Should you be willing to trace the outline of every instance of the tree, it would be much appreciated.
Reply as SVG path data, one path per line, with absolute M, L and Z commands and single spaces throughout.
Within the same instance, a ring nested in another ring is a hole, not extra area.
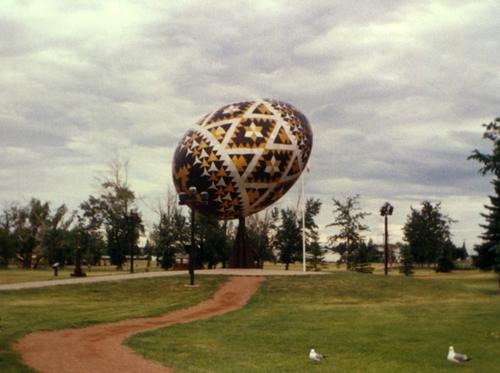
M 14 257 L 15 251 L 15 242 L 14 238 L 9 230 L 3 227 L 0 227 L 0 267 L 7 267 L 10 259 Z
M 196 265 L 201 268 L 206 264 L 209 269 L 215 268 L 218 263 L 227 261 L 229 257 L 229 253 L 230 247 L 227 238 L 224 223 L 219 221 L 215 216 L 209 215 L 197 214 L 196 219 L 197 223 L 196 236 L 197 236 L 196 241 L 198 248 L 196 255 Z
M 453 260 L 466 260 L 469 255 L 467 250 L 465 241 L 464 240 L 462 247 L 454 247 L 453 252 Z
M 290 264 L 300 259 L 302 255 L 302 242 L 301 229 L 298 223 L 297 215 L 295 210 L 290 208 L 280 209 L 281 220 L 276 236 L 276 246 L 280 254 L 279 260 L 285 264 L 285 269 L 288 270 Z
M 247 218 L 247 230 L 249 245 L 253 251 L 253 257 L 256 262 L 255 267 L 258 268 L 263 268 L 264 262 L 267 261 L 271 261 L 275 260 L 275 256 L 273 252 L 273 242 L 276 232 L 277 222 L 279 215 L 279 211 L 276 207 L 272 209 L 266 209 L 263 214 L 256 214 L 252 215 Z
M 409 245 L 401 244 L 400 247 L 401 261 L 400 272 L 405 274 L 407 276 L 413 274 L 413 259 Z
M 127 178 L 128 164 L 117 161 L 111 162 L 108 174 L 105 178 L 101 180 L 101 191 L 98 197 L 90 195 L 87 201 L 83 202 L 80 206 L 83 211 L 86 218 L 91 220 L 93 224 L 103 225 L 106 233 L 106 238 L 107 250 L 112 264 L 117 266 L 118 270 L 122 268 L 127 254 L 132 255 L 137 246 L 137 242 L 140 234 L 144 232 L 141 216 L 135 204 L 135 193 L 130 189 Z
M 500 285 L 500 118 L 497 118 L 488 124 L 482 124 L 485 129 L 483 138 L 492 142 L 493 148 L 490 153 L 483 153 L 476 149 L 472 153 L 468 158 L 478 162 L 483 166 L 478 170 L 483 176 L 489 174 L 493 175 L 492 185 L 495 193 L 489 196 L 490 204 L 485 206 L 487 212 L 480 215 L 486 220 L 485 224 L 480 225 L 484 230 L 481 236 L 482 243 L 474 248 L 478 255 L 474 259 L 476 266 L 483 270 L 495 270 L 498 274 L 499 287 Z
M 439 202 L 434 205 L 428 201 L 423 201 L 421 205 L 421 210 L 417 210 L 412 207 L 411 211 L 403 228 L 404 235 L 404 239 L 409 245 L 412 256 L 415 262 L 422 266 L 425 264 L 429 265 L 434 264 L 440 259 L 439 270 L 449 270 L 448 264 L 444 263 L 451 258 L 450 245 L 453 245 L 451 241 L 450 225 L 455 221 L 441 212 L 441 206 Z
M 0 217 L 0 267 L 7 267 L 9 263 L 9 260 L 15 256 L 16 247 L 16 243 L 15 238 L 12 232 L 12 223 L 10 212 L 8 209 L 5 209 Z
M 40 233 L 42 225 L 46 220 L 50 213 L 49 202 L 42 203 L 39 199 L 32 198 L 27 206 L 23 207 L 17 206 L 13 206 L 10 211 L 10 215 L 13 223 L 13 233 L 16 243 L 16 253 L 21 262 L 24 269 L 36 268 L 42 257 L 40 246 Z M 35 256 L 35 263 L 32 262 L 33 256 Z
M 189 241 L 190 234 L 189 225 L 186 218 L 179 207 L 176 202 L 176 195 L 169 191 L 167 194 L 165 207 L 160 205 L 158 210 L 160 217 L 159 222 L 153 225 L 153 229 L 150 236 L 151 242 L 153 247 L 153 251 L 160 260 L 162 269 L 168 269 L 174 266 L 175 262 L 175 255 L 184 251 L 185 244 Z
M 455 247 L 451 241 L 447 241 L 442 247 L 438 254 L 436 272 L 450 272 L 454 269 L 453 252 Z
M 369 263 L 376 262 L 380 261 L 381 257 L 380 253 L 378 252 L 375 244 L 371 238 L 367 242 L 363 240 L 354 246 L 353 251 L 353 264 L 358 264 L 365 265 Z
M 57 208 L 53 215 L 48 215 L 42 223 L 40 229 L 40 244 L 44 258 L 51 264 L 58 262 L 62 264 L 66 263 L 67 259 L 71 257 L 71 236 L 69 228 L 72 223 L 74 218 L 74 214 L 67 219 L 64 218 L 68 211 L 66 206 L 63 204 Z
M 348 196 L 345 202 L 333 198 L 335 219 L 333 223 L 327 225 L 327 227 L 334 226 L 339 227 L 339 233 L 332 235 L 328 238 L 330 244 L 332 245 L 339 241 L 345 242 L 346 253 L 346 264 L 348 269 L 350 268 L 352 260 L 352 254 L 353 250 L 363 239 L 362 232 L 369 230 L 368 226 L 362 223 L 363 219 L 370 214 L 362 211 L 358 206 L 360 195 L 356 195 L 354 196 Z
M 318 199 L 310 198 L 306 200 L 304 218 L 305 216 L 305 231 L 306 251 L 311 256 L 309 261 L 315 271 L 318 271 L 324 263 L 324 252 L 319 243 L 319 228 L 315 221 L 316 216 L 320 213 L 322 202 Z M 302 217 L 299 220 L 299 224 L 302 228 Z
M 52 215 L 49 202 L 42 203 L 39 199 L 32 198 L 29 203 L 25 206 L 14 205 L 4 211 L 0 220 L 0 247 L 3 247 L 2 252 L 6 251 L 2 256 L 6 261 L 15 253 L 22 264 L 23 268 L 37 268 L 43 257 L 50 263 L 57 261 L 64 262 L 68 248 L 68 231 L 73 219 L 73 215 L 66 219 L 67 208 L 64 204 L 58 207 Z M 33 257 L 36 259 L 33 263 Z

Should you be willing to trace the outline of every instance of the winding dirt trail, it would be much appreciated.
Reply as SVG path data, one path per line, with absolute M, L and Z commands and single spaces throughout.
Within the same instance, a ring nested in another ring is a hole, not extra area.
M 52 373 L 96 373 L 100 372 L 113 373 L 138 372 L 173 372 L 172 370 L 159 364 L 144 359 L 122 344 L 124 339 L 137 333 L 179 323 L 184 323 L 211 318 L 243 307 L 265 278 L 262 277 L 231 277 L 210 299 L 191 307 L 171 312 L 158 317 L 134 319 L 82 328 L 53 331 L 36 332 L 23 337 L 15 344 L 14 349 L 22 355 L 24 363 L 41 372 Z

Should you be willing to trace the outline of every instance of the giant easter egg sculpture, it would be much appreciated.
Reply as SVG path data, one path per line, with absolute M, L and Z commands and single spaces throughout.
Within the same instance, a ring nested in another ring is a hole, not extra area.
M 306 117 L 294 107 L 286 103 L 269 99 L 228 104 L 227 105 L 203 117 L 195 128 L 188 130 L 181 140 L 174 154 L 173 167 L 173 178 L 177 191 L 187 193 L 191 186 L 196 186 L 198 193 L 205 191 L 210 195 L 208 205 L 195 204 L 195 208 L 204 213 L 214 214 L 221 219 L 240 219 L 240 225 L 244 217 L 257 212 L 269 206 L 285 194 L 299 177 L 307 162 L 312 148 L 312 132 Z

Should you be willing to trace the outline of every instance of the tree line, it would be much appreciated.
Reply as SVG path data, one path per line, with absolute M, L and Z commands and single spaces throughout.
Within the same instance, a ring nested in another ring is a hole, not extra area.
M 53 263 L 74 264 L 75 252 L 79 251 L 87 264 L 96 265 L 103 256 L 109 257 L 110 263 L 121 269 L 127 259 L 135 255 L 156 256 L 160 265 L 166 269 L 174 267 L 176 255 L 184 253 L 189 239 L 190 224 L 183 210 L 178 206 L 175 195 L 169 195 L 165 206 L 158 208 L 159 217 L 149 233 L 145 247 L 139 247 L 139 238 L 146 234 L 141 213 L 138 208 L 135 193 L 128 184 L 126 163 L 111 162 L 108 174 L 100 180 L 100 191 L 79 204 L 79 210 L 70 212 L 64 204 L 54 208 L 49 203 L 33 198 L 25 205 L 13 204 L 0 213 L 0 267 L 14 261 L 24 268 L 34 268 Z M 305 244 L 309 266 L 318 271 L 323 264 L 326 248 L 338 252 L 348 269 L 361 264 L 383 260 L 372 240 L 368 240 L 362 235 L 370 229 L 363 221 L 370 214 L 360 209 L 360 195 L 353 195 L 343 200 L 333 199 L 333 222 L 327 225 L 338 231 L 328 237 L 326 245 L 321 245 L 317 219 L 323 203 L 318 199 L 310 198 L 306 201 L 304 214 L 300 214 L 298 208 L 272 208 L 247 218 L 248 239 L 254 255 L 256 267 L 261 267 L 267 261 L 283 263 L 287 270 L 291 264 L 302 260 L 302 226 L 305 225 Z M 405 273 L 411 273 L 413 265 L 433 266 L 439 271 L 451 271 L 456 259 L 463 259 L 468 255 L 465 245 L 456 248 L 451 239 L 451 226 L 455 221 L 441 211 L 441 204 L 423 201 L 419 210 L 412 207 L 403 228 L 403 243 L 398 244 Z M 493 174 L 494 195 L 490 196 L 490 204 L 485 206 L 482 243 L 475 248 L 474 262 L 479 269 L 500 271 L 500 118 L 485 125 L 484 138 L 493 142 L 491 154 L 476 150 L 468 157 L 482 164 L 481 174 Z M 236 229 L 231 221 L 220 221 L 210 216 L 197 214 L 197 267 L 213 268 L 219 265 L 226 267 L 234 240 Z
M 64 204 L 53 210 L 49 203 L 34 198 L 25 206 L 14 205 L 0 213 L 0 263 L 4 266 L 15 260 L 24 268 L 38 268 L 41 262 L 47 265 L 57 262 L 63 264 L 73 264 L 78 249 L 87 265 L 97 265 L 103 256 L 109 257 L 111 263 L 120 269 L 131 255 L 143 255 L 150 258 L 154 256 L 163 269 L 169 269 L 174 266 L 177 255 L 186 253 L 186 246 L 190 241 L 190 222 L 173 194 L 169 195 L 164 206 L 160 206 L 158 220 L 153 226 L 143 247 L 138 247 L 139 237 L 145 233 L 141 215 L 137 207 L 135 194 L 129 187 L 124 166 L 114 163 L 109 176 L 102 181 L 99 193 L 82 202 L 78 211 L 69 212 Z M 338 232 L 328 237 L 328 243 L 326 247 L 320 243 L 319 227 L 316 221 L 323 203 L 318 199 L 310 198 L 305 202 L 304 223 L 299 209 L 288 207 L 280 209 L 275 207 L 249 217 L 246 222 L 249 244 L 253 251 L 256 267 L 262 268 L 265 262 L 284 263 L 286 270 L 293 263 L 302 261 L 302 226 L 305 226 L 305 246 L 309 268 L 319 271 L 323 265 L 325 252 L 329 249 L 339 253 L 348 269 L 358 264 L 382 261 L 382 257 L 372 240 L 366 240 L 362 233 L 370 229 L 362 221 L 368 214 L 359 208 L 359 195 L 347 197 L 345 201 L 333 199 L 335 219 L 329 226 L 338 228 Z M 449 227 L 452 220 L 440 212 L 440 205 L 423 202 L 421 211 L 413 209 L 404 228 L 405 238 L 411 251 L 405 256 L 414 258 L 416 263 L 429 265 L 440 261 L 444 254 L 451 253 L 450 262 L 465 255 L 451 243 Z M 236 233 L 236 228 L 232 221 L 220 221 L 211 216 L 196 214 L 197 267 L 214 268 L 219 265 L 226 268 Z

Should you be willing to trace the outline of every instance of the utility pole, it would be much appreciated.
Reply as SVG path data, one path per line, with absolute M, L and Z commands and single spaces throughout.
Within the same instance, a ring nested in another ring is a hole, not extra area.
M 381 208 L 380 212 L 381 216 L 384 216 L 384 250 L 384 274 L 388 276 L 388 215 L 392 215 L 394 207 L 388 203 L 390 202 L 386 202 Z
M 188 251 L 189 260 L 189 264 L 190 286 L 194 286 L 194 266 L 196 258 L 195 233 L 195 207 L 201 205 L 208 205 L 208 193 L 204 191 L 200 193 L 201 200 L 198 202 L 197 195 L 197 188 L 193 186 L 189 188 L 189 193 L 179 192 L 179 205 L 188 205 L 191 209 L 191 242 L 190 247 Z

